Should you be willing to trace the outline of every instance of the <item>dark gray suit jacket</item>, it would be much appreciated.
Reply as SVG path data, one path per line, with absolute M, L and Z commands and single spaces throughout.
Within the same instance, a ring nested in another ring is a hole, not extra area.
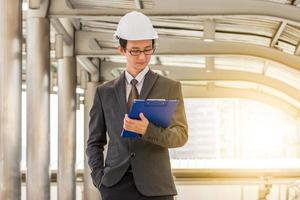
M 131 165 L 136 186 L 141 193 L 146 196 L 152 196 L 175 195 L 177 194 L 171 171 L 168 149 L 182 146 L 186 143 L 188 138 L 187 125 L 180 82 L 169 79 L 159 75 L 150 70 L 146 75 L 140 95 L 140 99 L 178 99 L 179 103 L 173 116 L 169 128 L 164 128 L 158 127 L 150 123 L 144 136 L 138 139 L 122 138 L 120 135 L 123 128 L 123 121 L 126 111 L 126 107 L 125 72 L 118 78 L 102 85 L 97 88 L 92 108 L 90 112 L 89 135 L 86 152 L 89 165 L 92 171 L 91 175 L 95 186 L 99 189 L 101 184 L 107 186 L 111 186 L 117 183 L 123 176 L 130 165 Z M 109 138 L 107 156 L 104 163 L 103 149 L 107 142 L 107 134 Z

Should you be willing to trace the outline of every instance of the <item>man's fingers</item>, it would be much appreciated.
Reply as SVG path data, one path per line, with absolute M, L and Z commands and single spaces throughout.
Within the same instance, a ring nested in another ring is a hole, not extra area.
M 129 122 L 125 120 L 123 127 L 124 129 L 125 127 L 127 131 L 128 129 L 132 130 L 139 130 L 143 127 L 143 123 L 139 120 L 137 120 Z
M 138 130 L 140 129 L 136 126 L 128 125 L 129 124 L 124 124 L 123 128 L 126 130 L 136 132 L 140 131 Z
M 140 113 L 139 116 L 143 122 L 145 119 L 146 119 L 143 113 Z
M 123 127 L 125 130 L 132 131 L 138 133 L 143 134 L 145 133 L 145 129 L 148 125 L 148 123 L 149 123 L 147 119 L 144 115 L 145 114 L 141 113 L 139 114 L 140 120 L 134 119 L 129 118 L 127 114 L 125 115 L 124 120 Z
M 143 113 L 140 113 L 139 116 L 143 122 L 148 121 L 148 120 Z
M 124 123 L 131 124 L 136 123 L 134 122 L 139 120 L 136 120 L 129 118 L 127 114 L 126 114 L 124 118 Z

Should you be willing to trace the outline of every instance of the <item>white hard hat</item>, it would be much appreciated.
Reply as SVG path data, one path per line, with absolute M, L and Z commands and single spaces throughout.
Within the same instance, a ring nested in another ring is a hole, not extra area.
M 151 22 L 149 18 L 143 14 L 139 12 L 135 11 L 131 11 L 133 12 L 128 13 L 121 18 L 118 24 L 117 29 L 114 35 L 116 39 L 117 38 L 121 38 L 127 40 L 138 40 L 157 39 L 158 37 L 157 32 L 155 31 Z

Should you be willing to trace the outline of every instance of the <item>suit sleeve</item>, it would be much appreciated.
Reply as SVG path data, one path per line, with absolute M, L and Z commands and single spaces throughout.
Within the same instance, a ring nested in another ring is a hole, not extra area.
M 175 82 L 171 88 L 169 96 L 169 99 L 178 99 L 179 101 L 176 109 L 171 121 L 170 125 L 166 128 L 158 127 L 153 124 L 150 121 L 146 132 L 142 138 L 143 139 L 154 144 L 159 145 L 166 148 L 174 148 L 182 146 L 187 142 L 188 136 L 188 127 L 185 112 L 180 82 Z
M 107 143 L 106 132 L 106 127 L 103 110 L 102 107 L 101 99 L 99 93 L 99 89 L 97 89 L 95 94 L 94 101 L 93 105 L 90 111 L 89 132 L 89 136 L 87 141 L 86 156 L 87 154 L 88 163 L 91 169 L 91 174 L 94 186 L 98 188 L 100 184 L 103 175 L 104 161 L 104 153 L 103 155 L 104 147 Z

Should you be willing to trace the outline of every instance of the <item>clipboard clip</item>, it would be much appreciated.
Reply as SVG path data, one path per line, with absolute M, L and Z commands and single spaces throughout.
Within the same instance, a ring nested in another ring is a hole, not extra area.
M 165 106 L 168 102 L 164 99 L 165 100 L 159 99 L 160 100 L 156 99 L 147 99 L 146 103 L 145 101 L 145 106 L 153 106 L 151 107 L 155 106 L 159 107 L 160 106 Z

